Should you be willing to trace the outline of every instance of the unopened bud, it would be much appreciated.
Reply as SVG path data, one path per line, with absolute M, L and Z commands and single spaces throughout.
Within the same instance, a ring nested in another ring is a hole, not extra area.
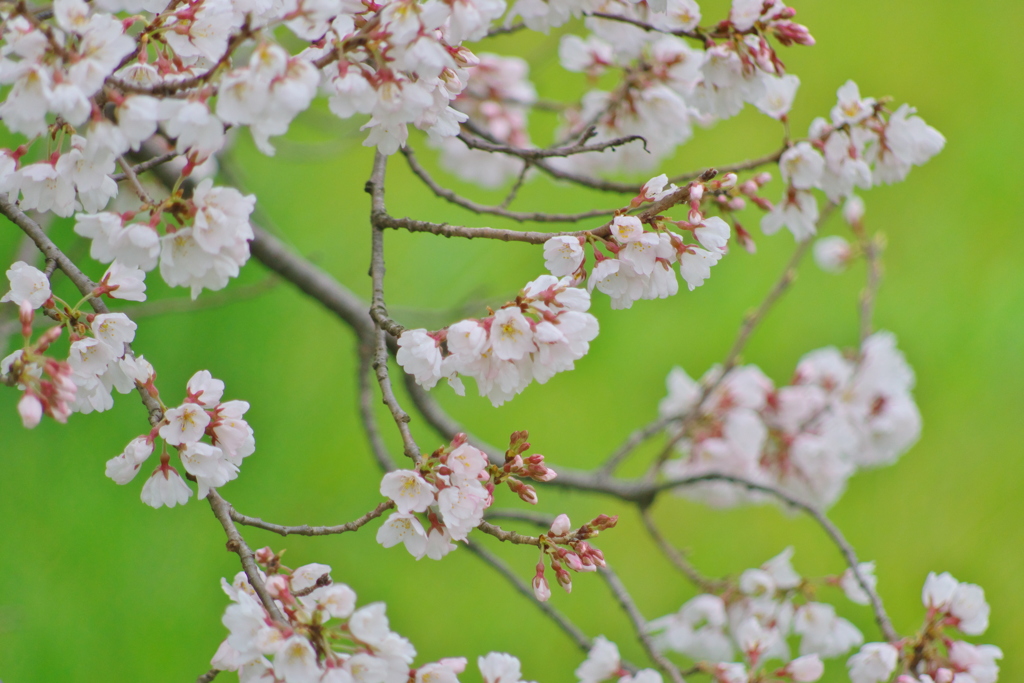
M 22 335 L 28 340 L 31 336 L 31 328 L 34 317 L 34 309 L 27 299 L 21 302 L 19 310 L 19 320 L 22 326 Z
M 755 176 L 753 180 L 759 186 L 763 186 L 770 182 L 772 178 L 771 173 L 767 172 L 762 172 Z
M 844 220 L 850 225 L 856 227 L 860 225 L 863 219 L 865 212 L 865 205 L 863 200 L 857 195 L 851 195 L 844 204 L 843 211 Z
M 558 583 L 567 593 L 571 593 L 572 585 L 571 575 L 557 564 L 554 568 L 556 575 L 556 579 Z
M 689 192 L 689 199 L 692 201 L 700 201 L 703 197 L 704 192 L 705 188 L 703 184 L 699 183 L 695 183 L 691 185 Z
M 40 400 L 34 395 L 26 392 L 19 401 L 17 408 L 23 424 L 25 428 L 31 429 L 38 425 L 43 414 L 43 406 Z
M 719 189 L 727 190 L 731 189 L 737 185 L 738 177 L 736 173 L 732 173 L 730 172 L 721 177 L 717 182 Z
M 735 211 L 742 211 L 746 206 L 746 201 L 741 197 L 734 197 L 729 200 L 728 206 L 730 210 Z
M 759 189 L 759 185 L 753 180 L 748 180 L 743 183 L 739 185 L 739 191 L 743 194 L 748 196 L 752 196 L 756 194 Z
M 266 587 L 269 594 L 276 599 L 281 599 L 286 598 L 289 594 L 289 582 L 288 577 L 280 574 L 268 576 L 265 582 Z
M 257 563 L 266 565 L 270 563 L 276 555 L 270 547 L 264 547 L 255 551 L 254 556 Z
M 538 497 L 534 488 L 527 484 L 523 484 L 517 493 L 521 499 L 529 504 L 534 505 L 538 503 Z
M 571 552 L 567 552 L 562 559 L 568 566 L 571 569 L 578 572 L 583 570 L 583 563 L 578 555 Z
M 688 222 L 694 225 L 699 225 L 703 223 L 704 217 L 702 213 L 699 209 L 691 208 L 688 214 Z
M 63 326 L 58 326 L 49 329 L 40 337 L 36 344 L 36 348 L 38 352 L 43 352 L 55 341 L 61 336 L 63 330 Z
M 618 520 L 618 516 L 610 516 L 603 514 L 601 514 L 590 522 L 588 526 L 589 526 L 596 531 L 601 531 L 615 527 Z
M 955 677 L 954 672 L 947 668 L 943 667 L 938 669 L 935 676 L 935 683 L 952 683 Z
M 550 588 L 544 574 L 544 567 L 543 563 L 538 563 L 537 568 L 537 572 L 532 581 L 532 585 L 536 599 L 541 602 L 545 602 L 550 598 L 551 594 Z
M 569 517 L 565 514 L 559 514 L 550 527 L 550 534 L 554 536 L 564 536 L 572 529 Z

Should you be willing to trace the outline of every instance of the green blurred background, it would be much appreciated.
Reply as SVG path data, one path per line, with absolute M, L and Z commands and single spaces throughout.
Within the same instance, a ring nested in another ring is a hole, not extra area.
M 795 134 L 832 107 L 836 87 L 852 77 L 866 94 L 908 102 L 947 137 L 946 150 L 902 184 L 866 192 L 868 226 L 889 238 L 876 325 L 894 331 L 918 376 L 916 395 L 924 420 L 923 438 L 896 466 L 857 475 L 831 514 L 865 560 L 876 560 L 881 594 L 900 633 L 912 632 L 922 619 L 919 591 L 928 570 L 943 571 L 983 586 L 993 607 L 990 632 L 978 640 L 1005 648 L 1003 681 L 1022 680 L 1024 668 L 1013 647 L 1024 640 L 1024 540 L 1020 416 L 1024 406 L 1024 277 L 1023 194 L 1014 176 L 1024 150 L 1024 84 L 1016 35 L 1024 25 L 1024 4 L 1013 2 L 803 0 L 794 4 L 819 45 L 783 50 L 782 57 L 803 82 L 792 115 Z M 147 426 L 137 400 L 122 396 L 113 411 L 23 431 L 15 415 L 16 392 L 0 391 L 0 577 L 0 678 L 7 683 L 43 681 L 187 681 L 204 672 L 225 631 L 219 621 L 227 601 L 217 585 L 239 567 L 205 501 L 154 511 L 138 501 L 142 479 L 120 488 L 104 477 L 104 463 Z M 178 401 L 192 372 L 205 368 L 227 383 L 226 397 L 248 399 L 259 449 L 223 493 L 241 511 L 281 523 L 332 524 L 350 520 L 376 505 L 378 476 L 356 418 L 353 337 L 336 319 L 283 283 L 268 292 L 218 307 L 141 319 L 136 348 L 155 364 L 165 401 Z M 612 313 L 604 296 L 594 297 L 602 332 L 576 370 L 527 391 L 497 411 L 480 398 L 456 399 L 446 387 L 435 391 L 444 405 L 480 435 L 500 445 L 514 429 L 530 429 L 532 445 L 556 466 L 592 467 L 656 411 L 669 367 L 679 364 L 696 377 L 723 357 L 743 314 L 763 296 L 794 246 L 788 233 L 765 239 L 755 228 L 756 256 L 735 249 L 698 291 Z M 413 640 L 420 661 L 504 650 L 520 656 L 527 679 L 568 681 L 582 657 L 556 628 L 464 548 L 439 563 L 376 545 L 374 524 L 358 533 L 326 538 L 282 538 L 249 529 L 249 543 L 287 549 L 288 563 L 326 562 L 366 602 L 386 600 L 392 628 Z M 298 118 L 275 159 L 261 156 L 243 136 L 230 163 L 285 241 L 363 296 L 368 295 L 368 201 L 362 190 L 372 158 L 354 124 L 338 122 L 322 107 Z M 389 303 L 399 322 L 436 327 L 453 321 L 463 305 L 497 304 L 543 270 L 539 247 L 392 233 L 387 235 Z M 708 575 L 737 573 L 795 544 L 795 566 L 807 575 L 841 572 L 841 558 L 811 522 L 765 506 L 721 513 L 665 496 L 654 509 L 667 534 Z M 856 343 L 856 304 L 864 269 L 828 276 L 806 262 L 795 286 L 755 335 L 743 357 L 783 383 L 803 353 L 822 346 Z M 694 593 L 644 537 L 633 511 L 611 499 L 542 489 L 540 509 L 582 521 L 602 512 L 623 518 L 599 543 L 649 619 L 673 611 Z M 776 149 L 778 125 L 748 108 L 740 117 L 698 134 L 664 169 L 672 173 L 740 160 Z M 557 591 L 552 601 L 592 635 L 606 634 L 634 661 L 644 661 L 626 620 L 597 576 L 579 576 L 571 596 Z M 584 86 L 557 67 L 557 36 L 516 35 L 478 48 L 524 55 L 542 96 L 564 99 Z M 505 226 L 467 214 L 425 192 L 397 156 L 389 168 L 389 207 L 394 214 L 467 224 Z M 616 200 L 535 179 L 522 191 L 518 206 L 567 212 L 615 204 Z M 879 638 L 868 610 L 828 593 L 871 640 Z M 527 579 L 536 555 L 523 548 L 496 548 Z M 53 229 L 57 243 L 82 256 L 86 250 L 65 221 Z M 418 419 L 411 426 L 425 451 L 441 441 Z M 232 288 L 263 281 L 267 273 L 253 261 Z M 9 223 L 0 233 L 0 254 L 12 254 L 19 236 Z M 437 171 L 445 183 L 483 200 L 501 199 L 475 190 Z M 187 299 L 187 292 L 170 292 L 152 277 L 152 298 Z M 706 21 L 726 14 L 727 2 L 701 3 Z M 434 155 L 414 136 L 424 162 L 435 171 Z M 833 662 L 828 680 L 841 680 L 842 664 Z M 835 219 L 823 232 L 844 232 Z M 507 494 L 496 505 L 517 506 Z M 541 114 L 536 130 L 551 130 Z

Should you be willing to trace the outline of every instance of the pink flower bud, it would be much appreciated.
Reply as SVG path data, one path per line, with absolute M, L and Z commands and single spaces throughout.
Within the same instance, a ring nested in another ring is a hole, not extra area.
M 738 177 L 736 173 L 727 173 L 718 180 L 718 186 L 720 189 L 727 190 L 737 186 Z
M 43 413 L 43 405 L 37 397 L 29 393 L 25 393 L 20 400 L 17 408 L 24 426 L 29 429 L 33 428 L 39 424 Z
M 953 671 L 944 667 L 938 669 L 935 676 L 935 683 L 951 683 L 954 679 L 955 676 Z
M 27 339 L 31 337 L 31 328 L 34 316 L 34 309 L 29 301 L 26 299 L 20 304 L 19 317 L 22 327 L 22 335 Z
M 763 186 L 771 181 L 772 177 L 771 173 L 767 172 L 762 172 L 755 176 L 753 180 L 759 186 Z
M 277 599 L 281 599 L 289 594 L 289 582 L 287 577 L 279 574 L 268 577 L 265 582 L 269 595 Z
M 543 563 L 538 563 L 537 568 L 537 573 L 533 579 L 532 584 L 535 596 L 538 601 L 545 602 L 551 597 L 551 592 L 547 581 L 544 575 L 544 567 Z
M 859 226 L 863 219 L 865 212 L 865 206 L 863 201 L 858 195 L 851 195 L 844 204 L 843 211 L 844 220 L 851 226 Z
M 554 536 L 562 536 L 568 534 L 572 527 L 569 517 L 565 514 L 559 514 L 550 527 L 550 534 Z
M 601 531 L 615 527 L 618 520 L 618 516 L 611 516 L 602 514 L 592 520 L 588 525 L 589 526 L 596 531 Z
M 523 501 L 533 505 L 537 504 L 538 500 L 538 497 L 534 488 L 527 484 L 523 484 L 517 492 L 519 496 Z
M 577 572 L 583 570 L 583 563 L 578 555 L 570 552 L 564 555 L 563 559 L 570 569 Z
M 739 211 L 743 210 L 746 206 L 746 202 L 743 198 L 739 197 L 735 197 L 729 200 L 728 206 L 730 210 L 735 211 Z
M 824 666 L 818 655 L 814 654 L 810 654 L 795 659 L 788 663 L 785 669 L 796 683 L 812 683 L 820 678 L 824 672 Z
M 689 192 L 689 199 L 692 201 L 700 201 L 703 197 L 704 192 L 705 188 L 703 184 L 699 183 L 695 183 L 691 185 Z
M 567 593 L 571 593 L 572 585 L 571 575 L 561 567 L 556 565 L 554 568 L 558 583 Z
M 273 551 L 270 547 L 264 547 L 255 551 L 254 556 L 257 563 L 266 565 L 272 561 L 275 555 Z
M 739 191 L 743 194 L 748 196 L 752 196 L 756 194 L 759 189 L 759 185 L 753 180 L 747 180 L 739 186 Z
M 688 221 L 692 224 L 696 225 L 700 225 L 703 221 L 704 217 L 700 210 L 691 208 L 688 215 Z

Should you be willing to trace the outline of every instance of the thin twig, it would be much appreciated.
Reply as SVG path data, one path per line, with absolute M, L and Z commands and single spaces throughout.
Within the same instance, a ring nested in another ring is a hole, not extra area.
M 488 509 L 485 515 L 486 519 L 506 519 L 527 522 L 548 530 L 555 520 L 555 516 L 547 514 L 514 509 Z
M 634 141 L 642 141 L 646 150 L 646 140 L 640 135 L 628 135 L 597 143 L 587 144 L 587 140 L 593 135 L 593 127 L 589 127 L 584 133 L 581 140 L 575 144 L 548 148 L 524 148 L 494 143 L 461 133 L 457 136 L 468 148 L 494 153 L 500 153 L 520 158 L 527 161 L 534 161 L 550 158 L 562 158 L 579 154 L 603 151 L 616 148 Z
M 267 522 L 259 518 L 244 515 L 231 508 L 230 513 L 232 520 L 237 523 L 262 529 L 284 536 L 292 534 L 307 536 L 318 536 L 339 534 L 354 531 L 380 516 L 395 505 L 391 499 L 380 503 L 377 507 L 351 522 L 334 526 L 311 526 L 307 525 L 293 526 L 280 525 Z
M 438 184 L 419 163 L 413 150 L 408 146 L 401 149 L 411 170 L 435 195 L 475 213 L 501 216 L 519 222 L 551 222 L 562 223 L 575 222 L 592 218 L 606 216 L 614 213 L 614 209 L 605 209 L 594 210 L 573 214 L 559 214 L 553 213 L 512 211 L 501 206 L 493 206 L 480 204 L 464 198 L 453 191 Z
M 174 159 L 180 155 L 175 151 L 170 151 L 130 167 L 130 170 L 136 175 L 143 173 Z M 129 178 L 127 171 L 120 173 L 109 176 L 116 182 L 120 182 Z
M 389 452 L 381 434 L 374 410 L 374 394 L 370 378 L 372 370 L 373 352 L 369 346 L 364 346 L 361 342 L 359 352 L 358 385 L 359 411 L 362 424 L 375 459 L 383 471 L 388 472 L 398 468 Z
M 521 534 L 514 531 L 506 530 L 483 520 L 476 528 L 482 532 L 492 536 L 502 541 L 518 545 L 527 545 L 540 546 L 540 538 Z
M 388 318 L 384 297 L 383 287 L 385 272 L 384 249 L 383 250 L 384 234 L 379 222 L 382 216 L 386 216 L 384 201 L 384 184 L 387 158 L 378 152 L 375 157 L 372 175 L 366 186 L 372 201 L 371 223 L 372 237 L 372 249 L 370 273 L 372 280 L 372 300 L 369 312 L 377 327 L 373 365 L 384 402 L 390 411 L 402 438 L 405 454 L 415 463 L 419 462 L 420 452 L 409 428 L 410 417 L 401 407 L 394 392 L 389 375 L 387 337 L 389 333 L 396 337 L 401 334 L 402 328 Z
M 207 672 L 203 674 L 196 679 L 196 683 L 209 683 L 215 679 L 220 672 L 221 671 L 216 669 L 212 669 Z
M 521 594 L 529 600 L 548 617 L 558 625 L 583 653 L 588 653 L 593 643 L 586 635 L 562 613 L 548 603 L 537 600 L 531 587 L 521 580 L 515 572 L 499 558 L 474 541 L 466 540 L 464 543 L 467 548 L 496 570 Z
M 288 623 L 273 599 L 260 576 L 253 552 L 239 532 L 232 519 L 232 506 L 217 493 L 216 489 L 210 489 L 207 498 L 215 515 L 220 522 L 228 538 L 226 546 L 228 550 L 238 554 L 244 571 L 250 584 L 261 601 L 272 619 L 283 625 Z
M 877 294 L 881 280 L 881 244 L 878 236 L 871 238 L 861 226 L 856 232 L 860 240 L 866 263 L 866 283 L 860 297 L 859 314 L 860 346 L 862 350 L 867 339 L 871 336 L 873 329 L 873 313 Z
M 493 28 L 488 31 L 484 38 L 488 38 L 517 32 L 526 28 L 526 24 L 522 22 L 518 22 L 514 24 Z
M 609 566 L 597 570 L 605 580 L 617 601 L 626 613 L 633 626 L 639 641 L 650 658 L 661 671 L 669 676 L 673 683 L 685 683 L 682 674 L 676 665 L 669 660 L 656 649 L 647 630 L 647 621 L 641 613 L 622 582 Z
M 640 514 L 646 528 L 652 538 L 673 566 L 704 593 L 716 594 L 720 592 L 721 583 L 705 576 L 690 563 L 680 551 L 676 548 L 662 535 L 655 522 L 648 507 L 640 507 Z
M 524 184 L 531 166 L 530 161 L 524 161 L 523 166 L 514 183 L 499 206 L 503 210 L 507 209 L 511 204 Z

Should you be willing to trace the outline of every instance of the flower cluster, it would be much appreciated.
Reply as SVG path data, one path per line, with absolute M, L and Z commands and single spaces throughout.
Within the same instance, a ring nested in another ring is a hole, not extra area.
M 25 392 L 18 406 L 25 427 L 36 427 L 44 413 L 63 423 L 72 412 L 88 413 L 109 410 L 113 405 L 112 388 L 123 394 L 150 380 L 153 368 L 143 358 L 132 355 L 126 346 L 134 339 L 136 324 L 123 313 L 84 314 L 79 310 L 86 298 L 73 307 L 52 294 L 46 274 L 19 260 L 6 272 L 12 288 L 1 300 L 19 304 L 24 347 L 0 361 L 0 373 Z M 145 287 L 140 271 L 122 267 L 115 263 L 90 295 L 133 300 L 143 300 Z M 41 308 L 59 324 L 32 342 L 32 325 L 36 308 Z M 70 334 L 70 348 L 67 360 L 57 360 L 45 354 L 67 328 Z
M 913 166 L 924 164 L 944 147 L 945 140 L 941 134 L 922 120 L 909 105 L 904 104 L 894 112 L 887 112 L 883 103 L 871 98 L 861 98 L 858 86 L 850 80 L 837 91 L 837 105 L 832 109 L 830 121 L 818 117 L 811 123 L 808 141 L 798 143 L 786 151 L 780 159 L 780 172 L 787 185 L 782 198 L 761 221 L 764 234 L 772 234 L 786 226 L 799 241 L 815 234 L 819 211 L 812 189 L 821 189 L 830 201 L 838 203 L 851 196 L 856 188 L 866 189 L 879 184 L 889 184 L 903 180 Z
M 810 352 L 800 360 L 792 384 L 778 388 L 755 366 L 738 367 L 721 378 L 719 368 L 712 368 L 698 384 L 680 368 L 673 369 L 668 378 L 668 395 L 659 406 L 662 417 L 680 419 L 668 428 L 681 457 L 666 462 L 662 472 L 673 480 L 710 473 L 731 475 L 755 483 L 775 487 L 805 501 L 827 507 L 838 498 L 856 469 L 891 464 L 917 440 L 921 426 L 920 414 L 910 392 L 915 380 L 892 334 L 880 331 L 866 340 L 858 357 L 846 357 L 834 346 Z M 762 500 L 764 496 L 724 482 L 713 482 L 677 489 L 681 493 L 721 507 Z M 714 387 L 702 402 L 703 387 Z
M 718 216 L 705 216 L 702 207 L 703 197 L 727 191 L 735 186 L 736 174 L 728 174 L 721 179 L 706 183 L 698 181 L 681 188 L 668 183 L 667 176 L 663 174 L 648 181 L 631 203 L 631 209 L 653 202 L 662 210 L 675 203 L 689 202 L 687 220 L 673 221 L 660 215 L 650 219 L 650 230 L 646 230 L 639 216 L 618 213 L 609 224 L 610 238 L 602 238 L 590 233 L 586 237 L 556 236 L 546 241 L 544 247 L 545 266 L 557 277 L 571 277 L 574 282 L 581 282 L 588 277 L 585 267 L 586 254 L 584 248 L 588 241 L 592 242 L 595 265 L 589 276 L 588 290 L 597 289 L 610 297 L 612 309 L 630 308 L 636 300 L 664 298 L 678 293 L 675 265 L 691 291 L 702 284 L 710 275 L 710 270 L 726 252 L 731 232 L 729 224 Z M 683 237 L 690 232 L 693 242 L 687 242 Z M 597 247 L 602 247 L 611 254 L 607 257 Z
M 955 629 L 966 635 L 981 635 L 988 628 L 989 608 L 982 588 L 973 584 L 959 582 L 948 573 L 929 573 L 924 585 L 922 599 L 927 611 L 924 625 L 918 633 L 893 643 L 869 643 L 847 661 L 851 683 L 881 683 L 890 680 L 894 672 L 901 671 L 895 683 L 996 683 L 999 671 L 997 661 L 1003 657 L 1001 650 L 993 645 L 974 645 L 962 640 L 955 640 L 948 630 Z
M 187 384 L 187 397 L 182 405 L 164 411 L 164 417 L 149 433 L 133 439 L 122 453 L 106 462 L 106 475 L 118 484 L 123 485 L 133 480 L 153 451 L 157 436 L 163 440 L 164 445 L 159 464 L 147 480 L 141 491 L 141 501 L 155 508 L 185 504 L 193 493 L 173 466 L 166 446 L 176 447 L 180 462 L 190 479 L 197 481 L 199 498 L 204 498 L 211 488 L 216 488 L 236 478 L 243 459 L 255 452 L 255 442 L 252 429 L 243 418 L 250 406 L 246 401 L 235 400 L 222 402 L 224 383 L 212 377 L 209 371 L 203 370 L 194 374 Z M 151 377 L 143 387 L 154 398 L 159 398 Z M 208 436 L 210 443 L 202 441 Z
M 558 584 L 567 592 L 572 592 L 572 577 L 566 569 L 578 572 L 593 572 L 606 566 L 602 551 L 592 546 L 588 540 L 598 535 L 602 531 L 617 526 L 618 516 L 600 515 L 577 529 L 574 529 L 568 516 L 560 513 L 553 521 L 547 533 L 538 537 L 540 556 L 532 582 L 535 597 L 540 601 L 547 601 L 551 595 L 550 586 L 545 575 L 546 569 L 544 562 L 546 557 Z
M 572 279 L 544 275 L 527 284 L 514 301 L 505 305 L 486 318 L 463 320 L 437 332 L 420 329 L 405 330 L 398 339 L 397 362 L 425 388 L 430 389 L 444 376 L 457 393 L 464 396 L 464 388 L 460 375 L 475 378 L 480 395 L 488 397 L 496 407 L 524 390 L 533 379 L 543 384 L 556 374 L 574 368 L 574 362 L 585 355 L 598 332 L 598 320 L 588 312 L 591 297 L 587 291 L 572 286 Z
M 729 19 L 706 31 L 709 35 L 696 49 L 672 31 L 696 38 L 701 12 L 696 2 L 689 0 L 649 3 L 634 3 L 617 0 L 586 2 L 584 9 L 625 18 L 629 22 L 601 17 L 588 17 L 585 24 L 593 33 L 585 39 L 571 34 L 563 36 L 559 53 L 563 68 L 596 78 L 613 69 L 623 72 L 618 87 L 612 91 L 593 89 L 584 95 L 579 110 L 570 110 L 566 117 L 566 130 L 575 134 L 594 124 L 600 140 L 638 134 L 646 140 L 646 149 L 627 145 L 584 158 L 578 157 L 560 160 L 562 167 L 584 173 L 596 168 L 608 170 L 647 170 L 671 154 L 691 137 L 694 122 L 705 124 L 734 116 L 749 102 L 770 116 L 783 118 L 791 106 L 800 79 L 787 74 L 768 37 L 773 36 L 783 45 L 815 43 L 806 28 L 792 21 L 795 11 L 778 1 L 734 0 Z M 657 30 L 645 30 L 644 24 Z
M 503 484 L 525 501 L 534 504 L 538 501 L 535 489 L 517 477 L 549 482 L 557 474 L 545 465 L 543 455 L 535 454 L 524 458 L 523 454 L 529 447 L 527 432 L 514 432 L 511 437 L 510 447 L 501 466 L 490 464 L 484 453 L 466 442 L 466 436 L 459 433 L 449 446 L 440 448 L 420 462 L 416 470 L 397 470 L 387 473 L 382 480 L 379 492 L 393 501 L 397 509 L 379 529 L 376 540 L 386 548 L 402 543 L 413 556 L 420 559 L 425 555 L 438 561 L 456 547 L 451 541 L 465 541 L 470 531 L 482 522 L 485 510 L 491 505 L 495 488 Z M 427 530 L 417 515 L 425 515 Z
M 201 181 L 190 199 L 172 198 L 153 208 L 147 222 L 131 222 L 136 213 L 119 214 L 108 212 L 93 214 L 79 214 L 76 218 L 75 232 L 92 240 L 89 254 L 98 261 L 149 272 L 159 265 L 161 276 L 170 286 L 189 286 L 195 299 L 203 289 L 218 290 L 226 286 L 229 279 L 238 275 L 239 269 L 249 259 L 249 242 L 254 238 L 249 218 L 255 204 L 255 196 L 243 195 L 234 188 L 214 187 L 211 179 Z M 178 222 L 181 218 L 191 219 L 191 225 L 182 228 Z M 158 228 L 163 218 L 167 219 L 162 237 Z
M 736 580 L 721 582 L 717 594 L 703 593 L 686 602 L 677 612 L 654 620 L 648 626 L 658 650 L 675 652 L 703 663 L 701 667 L 723 682 L 758 680 L 759 669 L 776 677 L 801 682 L 817 681 L 823 673 L 822 660 L 843 655 L 864 642 L 862 634 L 851 622 L 837 615 L 833 605 L 814 600 L 816 593 L 814 582 L 799 575 L 791 565 L 792 547 L 757 568 L 745 570 Z M 851 571 L 847 570 L 841 577 L 825 580 L 840 585 L 850 600 L 867 605 L 868 599 Z M 799 637 L 799 656 L 793 660 L 787 640 L 792 634 Z M 873 565 L 862 564 L 859 573 L 874 586 Z M 767 666 L 769 661 L 784 661 L 783 667 Z M 741 662 L 734 661 L 738 653 Z
M 390 630 L 385 603 L 372 603 L 356 609 L 356 593 L 346 585 L 332 582 L 329 565 L 312 563 L 293 569 L 281 565 L 280 558 L 267 547 L 256 552 L 260 578 L 285 621 L 275 621 L 261 602 L 243 571 L 230 583 L 222 579 L 222 588 L 231 601 L 221 620 L 229 632 L 210 663 L 217 670 L 237 671 L 242 681 L 274 680 L 283 683 L 457 683 L 467 664 L 466 658 L 449 658 L 412 668 L 417 652 L 409 640 Z M 493 652 L 477 660 L 484 683 L 521 683 L 520 662 L 509 654 Z

